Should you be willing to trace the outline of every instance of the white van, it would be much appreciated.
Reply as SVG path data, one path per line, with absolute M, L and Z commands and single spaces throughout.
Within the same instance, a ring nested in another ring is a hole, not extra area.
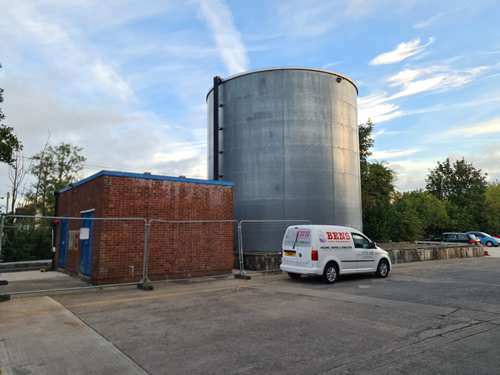
M 286 271 L 291 278 L 296 279 L 303 275 L 314 275 L 321 276 L 324 282 L 332 284 L 337 280 L 338 275 L 347 274 L 375 272 L 378 277 L 386 278 L 392 267 L 391 261 L 387 252 L 380 248 L 359 231 L 352 228 L 340 226 L 312 225 L 289 226 L 284 236 L 281 254 L 281 270 Z

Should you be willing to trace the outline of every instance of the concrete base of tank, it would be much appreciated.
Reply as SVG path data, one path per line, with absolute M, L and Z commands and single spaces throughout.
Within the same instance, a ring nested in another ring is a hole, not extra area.
M 435 260 L 474 257 L 479 257 L 484 256 L 484 247 L 475 245 L 468 245 L 458 246 L 455 244 L 429 243 L 390 243 L 386 244 L 379 244 L 380 247 L 385 249 L 389 254 L 393 264 Z M 243 257 L 244 265 L 244 269 L 250 271 L 265 271 L 278 270 L 281 263 L 281 256 L 280 252 L 245 252 Z M 234 269 L 240 269 L 239 257 L 236 252 L 234 255 Z
M 252 271 L 262 271 L 279 270 L 281 262 L 281 252 L 245 252 L 243 257 L 244 263 L 244 269 Z M 234 255 L 234 268 L 239 269 L 240 267 L 239 256 L 236 252 Z

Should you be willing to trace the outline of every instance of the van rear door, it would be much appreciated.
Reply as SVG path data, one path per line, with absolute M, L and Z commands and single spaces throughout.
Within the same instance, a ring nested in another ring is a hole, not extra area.
M 291 227 L 286 232 L 283 243 L 283 252 L 282 263 L 285 264 L 303 267 L 309 267 L 312 265 L 311 254 L 311 228 Z

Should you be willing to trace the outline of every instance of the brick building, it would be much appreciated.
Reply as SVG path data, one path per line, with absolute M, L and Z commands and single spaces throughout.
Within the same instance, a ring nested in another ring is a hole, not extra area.
M 103 285 L 108 283 L 137 282 L 143 279 L 145 240 L 147 232 L 147 275 L 150 280 L 158 280 L 228 274 L 232 272 L 233 258 L 233 222 L 184 223 L 188 221 L 224 221 L 233 219 L 233 183 L 170 177 L 147 174 L 138 174 L 102 171 L 56 193 L 56 216 L 69 218 L 57 220 L 55 261 L 57 269 L 89 280 L 91 284 Z

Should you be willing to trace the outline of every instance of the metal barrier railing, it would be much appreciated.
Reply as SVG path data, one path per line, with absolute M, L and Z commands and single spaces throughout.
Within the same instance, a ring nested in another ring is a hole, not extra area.
M 243 238 L 243 224 L 273 224 L 271 223 L 278 224 L 286 224 L 290 225 L 302 223 L 311 224 L 311 220 L 304 220 L 298 219 L 300 220 L 241 220 L 238 224 L 239 257 L 240 267 L 240 275 L 243 275 L 245 273 L 244 266 L 244 259 Z M 286 226 L 281 232 L 280 242 L 286 229 Z M 281 247 L 281 241 L 280 244 Z
M 133 230 L 135 235 L 131 244 L 133 249 L 128 248 L 120 252 L 135 254 L 134 260 L 139 259 L 138 247 L 140 233 L 144 234 L 143 248 L 141 257 L 143 261 L 135 264 L 142 267 L 142 273 L 140 280 L 129 282 L 130 278 L 125 275 L 119 275 L 124 282 L 108 283 L 93 286 L 88 284 L 76 286 L 67 286 L 63 288 L 44 288 L 42 282 L 37 290 L 26 290 L 14 291 L 9 294 L 18 294 L 67 290 L 98 288 L 121 285 L 135 285 L 144 289 L 151 289 L 150 284 L 154 282 L 186 280 L 214 277 L 228 276 L 228 274 L 158 280 L 151 281 L 149 276 L 150 272 L 149 267 L 151 246 L 157 245 L 150 243 L 151 226 L 157 223 L 169 225 L 184 225 L 228 223 L 232 223 L 234 232 L 234 224 L 237 224 L 236 238 L 231 234 L 233 244 L 237 243 L 238 255 L 239 273 L 233 276 L 238 277 L 245 277 L 245 264 L 244 260 L 245 254 L 243 236 L 244 232 L 249 225 L 254 224 L 286 224 L 312 223 L 308 220 L 207 220 L 185 221 L 171 221 L 159 219 L 131 218 L 74 217 L 58 216 L 48 216 L 42 217 L 22 215 L 2 215 L 0 221 L 0 238 L 3 238 L 4 230 L 9 227 L 16 227 L 16 225 L 5 225 L 7 219 L 17 222 L 24 220 L 24 225 L 31 220 L 33 225 L 41 220 L 54 220 L 60 223 L 64 221 L 74 228 L 78 225 L 73 221 L 89 221 L 95 230 L 94 223 L 105 222 L 123 222 L 125 227 L 120 230 Z M 55 235 L 52 227 L 52 245 L 54 249 L 61 245 L 61 227 L 57 228 Z M 143 223 L 143 230 L 141 226 L 130 229 L 127 225 L 132 222 Z M 0 263 L 2 259 L 2 249 L 3 241 L 0 240 Z M 131 266 L 132 277 L 135 277 L 134 271 L 136 266 Z M 114 226 L 114 232 L 118 231 L 121 227 Z M 283 235 L 283 230 L 277 235 Z M 56 263 L 56 258 L 51 261 Z M 60 241 L 56 245 L 55 241 Z

